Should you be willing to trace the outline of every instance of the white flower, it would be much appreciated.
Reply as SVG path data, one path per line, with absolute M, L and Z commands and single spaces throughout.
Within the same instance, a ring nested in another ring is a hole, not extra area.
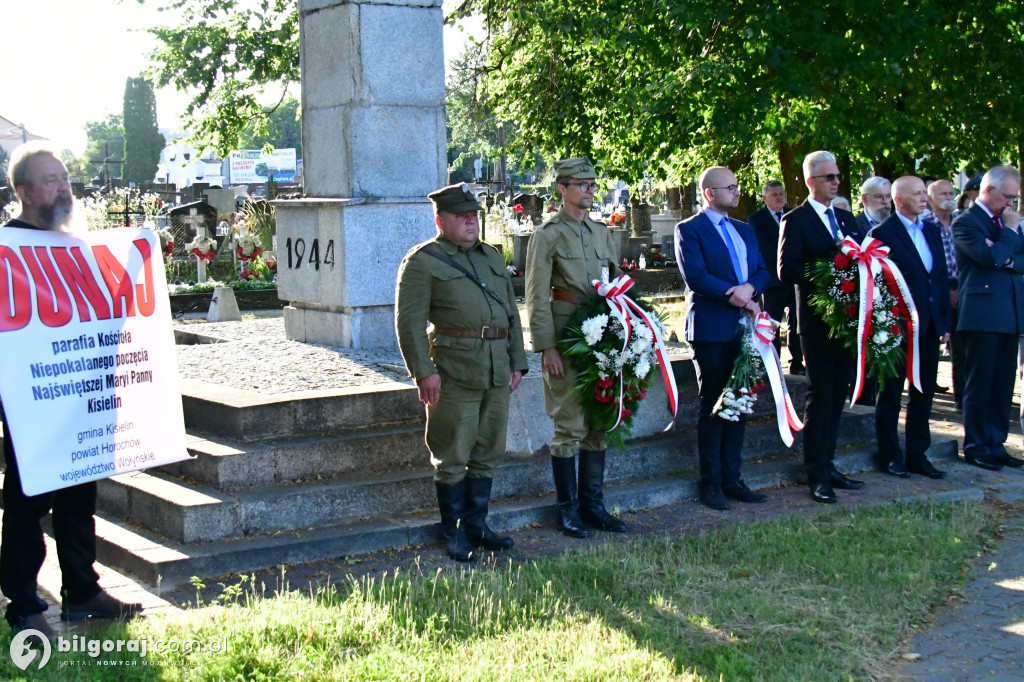
M 603 335 L 609 319 L 608 315 L 598 315 L 583 322 L 582 329 L 585 339 L 588 345 L 593 346 L 597 344 Z
M 624 328 L 622 324 L 618 318 L 612 318 L 610 322 L 610 328 L 612 332 L 620 339 L 625 339 L 625 332 Z
M 653 341 L 653 336 L 651 330 L 646 325 L 639 321 L 635 328 L 635 335 L 638 340 L 643 341 L 649 344 Z
M 889 334 L 887 331 L 881 330 L 874 335 L 873 339 L 877 345 L 884 345 L 889 339 Z
M 651 368 L 650 364 L 645 357 L 641 357 L 634 370 L 635 373 L 638 378 L 643 379 L 646 377 Z

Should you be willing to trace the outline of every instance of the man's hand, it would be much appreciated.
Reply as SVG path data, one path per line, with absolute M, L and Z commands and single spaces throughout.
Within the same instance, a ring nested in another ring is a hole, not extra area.
M 730 296 L 729 303 L 734 306 L 740 308 L 745 308 L 753 296 L 755 291 L 753 286 L 748 283 L 732 287 L 725 292 Z
M 418 391 L 420 400 L 427 405 L 433 405 L 438 402 L 441 394 L 441 380 L 439 374 L 433 374 L 418 381 Z
M 759 304 L 755 298 L 751 298 L 748 302 L 744 309 L 751 312 L 755 316 L 759 315 L 761 311 Z
M 515 392 L 519 385 L 522 379 L 523 374 L 520 370 L 516 370 L 511 373 L 509 384 L 510 390 L 510 394 Z
M 989 239 L 986 238 L 985 241 L 986 246 L 991 247 L 992 247 L 994 243 Z
M 543 371 L 555 378 L 561 378 L 565 376 L 564 367 L 562 357 L 558 349 L 553 347 L 542 350 L 542 361 Z
M 1012 229 L 1016 230 L 1021 222 L 1021 214 L 1017 211 L 1008 207 L 1002 213 L 1001 218 L 1004 228 Z

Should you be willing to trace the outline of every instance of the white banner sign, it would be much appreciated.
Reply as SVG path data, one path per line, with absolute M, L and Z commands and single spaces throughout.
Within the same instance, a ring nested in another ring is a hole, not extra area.
M 33 495 L 119 474 L 187 459 L 183 415 L 166 281 L 156 234 L 147 229 L 123 228 L 72 235 L 54 232 L 4 227 L 0 229 L 0 391 L 25 494 Z
M 269 174 L 273 174 L 275 181 L 279 183 L 290 183 L 295 181 L 297 166 L 296 150 L 292 148 L 274 149 L 270 154 L 266 154 L 261 150 L 243 150 L 231 152 L 229 158 L 229 180 L 231 184 L 252 184 L 267 183 Z

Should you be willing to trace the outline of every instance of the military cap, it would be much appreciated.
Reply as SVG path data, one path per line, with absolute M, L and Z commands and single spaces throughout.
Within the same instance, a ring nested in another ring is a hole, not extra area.
M 559 160 L 554 165 L 557 179 L 589 179 L 596 178 L 596 172 L 590 160 L 584 157 Z
M 482 206 L 478 202 L 474 193 L 470 186 L 464 183 L 459 183 L 442 188 L 431 193 L 427 196 L 434 204 L 436 212 L 442 211 L 455 214 L 465 213 L 482 210 Z
M 974 190 L 975 191 L 980 191 L 980 188 L 982 177 L 981 175 L 977 175 L 968 180 L 964 186 L 962 191 L 966 192 Z

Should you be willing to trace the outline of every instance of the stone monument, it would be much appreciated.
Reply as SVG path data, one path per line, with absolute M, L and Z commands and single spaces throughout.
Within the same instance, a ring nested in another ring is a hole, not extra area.
M 409 247 L 436 234 L 431 205 L 425 195 L 444 184 L 447 168 L 444 108 L 445 95 L 441 0 L 299 0 L 305 199 L 276 201 L 279 298 L 291 302 L 283 311 L 287 338 L 344 347 L 396 346 L 393 328 L 394 284 L 399 263 Z

